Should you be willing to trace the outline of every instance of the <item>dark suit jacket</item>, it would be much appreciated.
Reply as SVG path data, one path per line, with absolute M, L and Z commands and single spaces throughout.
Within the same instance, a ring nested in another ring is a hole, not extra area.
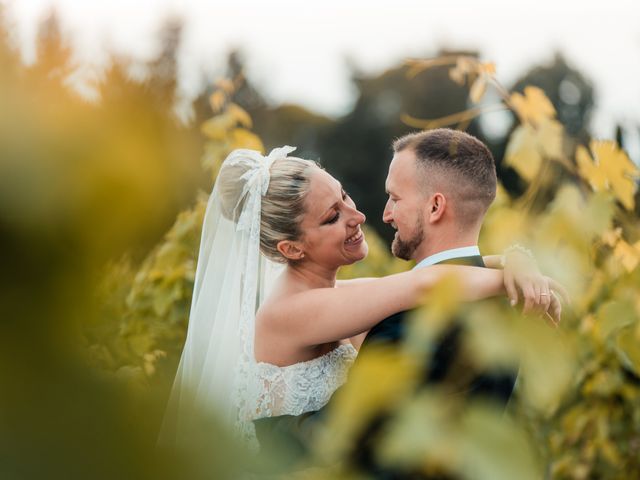
M 287 439 L 289 447 L 300 453 L 306 452 L 308 436 L 313 432 L 314 425 L 321 420 L 331 405 L 331 401 L 318 412 L 311 412 L 297 417 L 288 415 L 261 419 L 254 422 L 260 442 L 271 440 L 274 436 Z M 440 383 L 451 373 L 451 369 L 459 357 L 462 331 L 461 323 L 455 322 L 443 333 L 428 362 L 429 368 L 424 371 L 423 384 Z M 512 393 L 516 377 L 516 371 L 492 371 L 490 372 L 475 372 L 472 378 L 464 386 L 464 394 L 471 397 L 483 396 L 489 398 L 502 405 L 506 405 Z M 394 345 L 399 343 L 404 337 L 410 311 L 403 311 L 386 318 L 371 329 L 361 347 L 360 352 L 365 351 L 375 345 Z M 385 422 L 385 417 L 381 416 L 373 421 L 371 425 L 362 434 L 358 447 L 353 456 L 353 461 L 366 472 L 378 478 L 408 478 L 399 473 L 380 470 L 376 465 L 368 439 L 373 438 Z M 473 256 L 448 260 L 440 263 L 469 265 L 485 267 L 481 256 Z M 353 368 L 357 368 L 357 361 Z

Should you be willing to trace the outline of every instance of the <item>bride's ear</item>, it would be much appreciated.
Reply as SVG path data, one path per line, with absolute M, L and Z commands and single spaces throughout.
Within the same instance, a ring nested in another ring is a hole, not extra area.
M 304 257 L 304 253 L 299 242 L 287 240 L 283 240 L 278 243 L 276 247 L 282 256 L 288 260 L 298 261 Z

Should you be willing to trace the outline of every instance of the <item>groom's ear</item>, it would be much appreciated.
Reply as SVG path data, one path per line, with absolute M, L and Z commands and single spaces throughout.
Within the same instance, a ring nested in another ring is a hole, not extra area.
M 430 198 L 428 203 L 427 214 L 427 219 L 429 223 L 435 223 L 439 221 L 442 217 L 447 207 L 447 201 L 445 196 L 439 192 L 435 192 Z
M 276 247 L 277 249 L 283 257 L 289 260 L 294 260 L 294 261 L 302 259 L 304 257 L 304 253 L 299 242 L 292 241 L 288 240 L 283 240 L 278 243 Z

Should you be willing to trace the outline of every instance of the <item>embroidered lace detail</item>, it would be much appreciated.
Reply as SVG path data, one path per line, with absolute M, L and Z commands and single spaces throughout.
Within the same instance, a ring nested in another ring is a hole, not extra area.
M 255 365 L 255 371 L 257 379 L 262 388 L 260 393 L 254 419 L 272 416 L 287 415 L 299 415 L 303 413 L 318 410 L 327 404 L 332 395 L 346 380 L 348 370 L 357 356 L 357 350 L 350 344 L 344 344 L 321 356 L 311 360 L 283 367 L 261 362 Z

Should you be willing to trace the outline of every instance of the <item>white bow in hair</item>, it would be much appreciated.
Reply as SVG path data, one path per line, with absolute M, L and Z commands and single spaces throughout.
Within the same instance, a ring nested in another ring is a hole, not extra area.
M 245 162 L 250 164 L 250 168 L 242 175 L 241 179 L 245 181 L 241 198 L 249 195 L 247 202 L 254 204 L 252 208 L 245 208 L 242 213 L 238 222 L 238 228 L 245 229 L 250 225 L 248 218 L 260 213 L 260 200 L 267 192 L 270 180 L 270 168 L 275 160 L 286 158 L 288 154 L 296 150 L 296 147 L 288 146 L 274 148 L 266 157 L 254 150 L 242 149 L 233 151 L 228 160 L 232 164 Z M 254 196 L 252 200 L 251 192 L 256 192 L 260 191 L 260 196 Z
M 242 149 L 234 152 L 233 158 L 229 160 L 233 163 L 239 163 L 248 160 L 252 167 L 243 174 L 241 178 L 245 183 L 243 190 L 243 196 L 250 191 L 251 191 L 259 185 L 261 195 L 264 196 L 268 189 L 270 178 L 270 168 L 275 160 L 286 158 L 288 154 L 296 150 L 297 147 L 287 146 L 275 148 L 265 157 L 255 150 Z

